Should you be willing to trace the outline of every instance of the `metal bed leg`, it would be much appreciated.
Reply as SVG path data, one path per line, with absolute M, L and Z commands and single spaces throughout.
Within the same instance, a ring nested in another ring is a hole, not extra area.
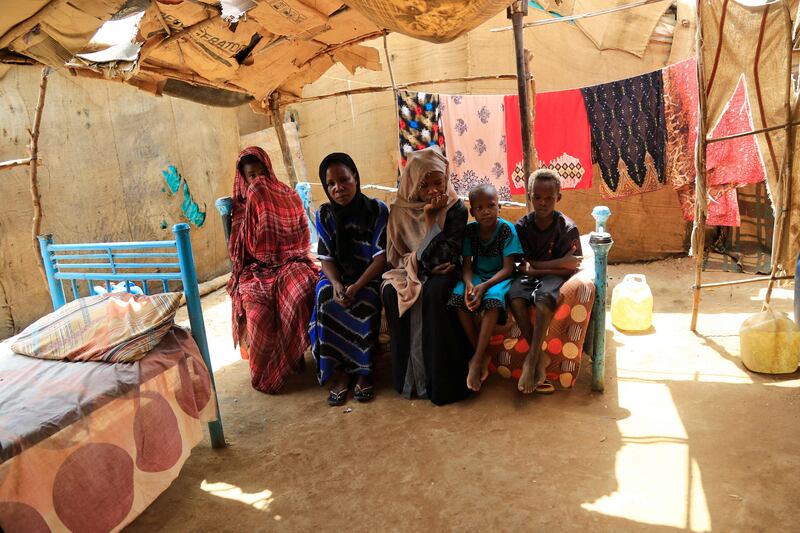
M 49 245 L 53 244 L 52 234 L 46 234 L 37 236 L 40 245 L 40 249 L 49 288 L 50 295 L 54 310 L 58 309 L 66 304 L 66 301 L 62 285 L 55 279 L 55 267 L 49 251 Z
M 228 243 L 231 229 L 232 219 L 232 201 L 231 197 L 222 197 L 215 200 L 215 205 L 221 216 L 226 243 Z
M 209 371 L 214 398 L 217 406 L 218 416 L 216 420 L 208 423 L 212 447 L 217 448 L 225 447 L 225 442 L 222 423 L 213 370 L 212 368 L 203 318 L 198 285 L 193 258 L 190 236 L 190 226 L 185 223 L 178 223 L 173 228 L 173 232 L 176 238 L 178 256 L 181 267 L 183 287 L 190 319 L 191 332 L 199 348 L 204 361 Z
M 610 210 L 604 206 L 596 206 L 592 213 L 597 222 L 596 231 L 592 233 L 589 242 L 595 256 L 595 296 L 591 320 L 594 324 L 592 330 L 593 337 L 592 382 L 591 387 L 593 391 L 604 392 L 605 362 L 606 308 L 607 278 L 607 265 L 608 253 L 613 244 L 612 236 L 605 231 L 605 223 L 610 214 Z

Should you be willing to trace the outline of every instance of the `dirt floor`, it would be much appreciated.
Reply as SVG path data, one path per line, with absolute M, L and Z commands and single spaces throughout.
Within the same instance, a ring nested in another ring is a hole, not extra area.
M 493 376 L 479 395 L 458 404 L 439 408 L 426 401 L 407 401 L 388 388 L 390 368 L 386 357 L 378 363 L 378 397 L 372 404 L 329 408 L 311 372 L 293 378 L 284 394 L 268 396 L 250 389 L 247 362 L 240 360 L 230 344 L 229 303 L 222 290 L 204 300 L 228 449 L 212 450 L 207 439 L 197 447 L 172 486 L 129 527 L 127 531 L 483 531 L 487 530 L 622 531 L 772 531 L 793 529 L 798 505 L 800 374 L 765 376 L 748 373 L 740 363 L 738 332 L 743 319 L 761 309 L 764 283 L 705 291 L 697 336 L 689 332 L 693 262 L 686 258 L 646 264 L 611 266 L 609 274 L 611 288 L 627 273 L 645 273 L 655 295 L 654 330 L 644 335 L 625 335 L 608 326 L 605 394 L 590 393 L 590 365 L 585 359 L 576 389 L 551 396 L 521 396 L 510 381 Z M 790 289 L 777 289 L 773 295 L 773 307 L 789 312 L 793 301 Z M 725 273 L 708 273 L 704 280 L 720 281 L 743 276 Z

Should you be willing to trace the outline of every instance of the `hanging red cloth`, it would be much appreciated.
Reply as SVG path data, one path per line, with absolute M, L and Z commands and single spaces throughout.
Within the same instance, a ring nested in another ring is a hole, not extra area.
M 562 189 L 583 189 L 590 188 L 592 184 L 591 142 L 589 125 L 584 100 L 579 88 L 571 90 L 541 93 L 535 96 L 534 140 L 541 168 L 549 168 L 558 172 L 562 179 Z M 512 95 L 504 97 L 507 155 L 507 163 L 509 171 L 509 180 L 512 194 L 525 194 L 525 186 L 519 105 L 519 95 Z

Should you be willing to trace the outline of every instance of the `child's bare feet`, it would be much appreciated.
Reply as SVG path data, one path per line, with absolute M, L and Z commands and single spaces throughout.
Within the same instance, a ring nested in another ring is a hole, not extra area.
M 540 387 L 546 380 L 546 369 L 550 362 L 550 358 L 546 353 L 542 353 L 538 360 L 536 365 L 535 380 L 535 385 L 534 389 Z
M 535 346 L 531 346 L 529 351 L 525 358 L 521 375 L 518 381 L 518 390 L 526 395 L 534 392 L 537 385 L 537 373 L 541 356 L 539 349 Z
M 526 358 L 523 365 L 522 373 L 518 382 L 518 390 L 525 394 L 533 393 L 536 387 L 535 379 L 535 364 L 531 363 L 530 358 Z
M 477 392 L 480 390 L 483 381 L 485 381 L 488 376 L 488 358 L 476 356 L 471 359 L 469 367 L 469 372 L 467 378 L 467 387 L 471 390 Z

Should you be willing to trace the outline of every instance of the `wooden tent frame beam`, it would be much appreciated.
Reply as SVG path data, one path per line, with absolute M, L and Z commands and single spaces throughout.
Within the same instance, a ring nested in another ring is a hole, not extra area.
M 28 158 L 17 159 L 0 162 L 0 170 L 4 170 L 14 168 L 18 166 L 25 166 L 31 164 L 31 157 L 26 157 Z
M 478 81 L 501 80 L 515 81 L 517 78 L 517 74 L 500 74 L 498 75 L 485 75 L 420 81 L 398 84 L 394 88 L 390 85 L 386 86 L 372 86 L 336 92 L 323 95 L 308 97 L 296 97 L 283 95 L 281 101 L 281 106 L 324 100 L 324 99 L 391 91 L 404 89 L 426 85 L 432 85 L 452 83 Z
M 534 167 L 532 150 L 533 146 L 533 123 L 532 119 L 533 107 L 533 101 L 529 85 L 530 67 L 527 60 L 532 57 L 532 53 L 525 50 L 523 33 L 524 19 L 528 12 L 527 0 L 516 0 L 507 9 L 507 18 L 512 19 L 517 78 L 516 76 L 519 106 L 521 133 L 521 139 L 523 155 L 523 169 L 525 180 L 526 197 L 527 197 L 528 179 Z

